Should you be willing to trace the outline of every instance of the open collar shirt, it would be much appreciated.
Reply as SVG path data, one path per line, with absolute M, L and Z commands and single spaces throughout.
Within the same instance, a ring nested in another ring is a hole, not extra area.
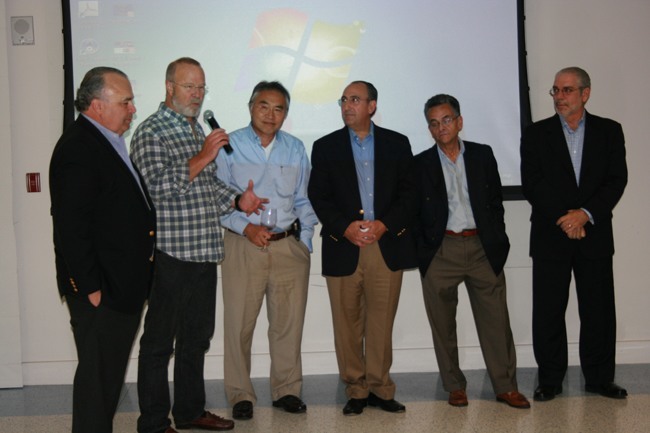
M 358 185 L 363 212 L 363 219 L 368 220 L 375 220 L 374 205 L 374 191 L 375 179 L 374 175 L 375 159 L 375 145 L 374 124 L 372 121 L 368 135 L 362 139 L 350 128 L 348 128 L 352 145 L 352 151 L 357 175 Z
M 466 229 L 475 229 L 476 225 L 471 207 L 464 159 L 465 147 L 462 140 L 458 138 L 460 151 L 455 163 L 445 154 L 439 146 L 436 146 L 439 154 L 447 192 L 449 212 L 447 224 L 447 229 L 456 232 L 460 232 Z
M 272 231 L 279 232 L 289 229 L 295 220 L 299 218 L 301 226 L 300 239 L 312 252 L 312 240 L 318 219 L 307 197 L 307 188 L 310 172 L 310 165 L 303 143 L 297 138 L 281 130 L 277 132 L 273 141 L 267 148 L 272 146 L 271 151 L 267 154 L 262 146 L 261 141 L 250 124 L 246 127 L 228 134 L 234 152 L 230 155 L 220 151 L 217 160 L 217 177 L 235 189 L 245 189 L 250 179 L 254 181 L 254 190 L 258 196 L 268 198 L 270 202 L 264 206 L 277 209 L 277 225 Z M 241 235 L 249 223 L 260 225 L 260 216 L 255 214 L 247 216 L 244 212 L 235 212 L 221 216 L 221 225 Z

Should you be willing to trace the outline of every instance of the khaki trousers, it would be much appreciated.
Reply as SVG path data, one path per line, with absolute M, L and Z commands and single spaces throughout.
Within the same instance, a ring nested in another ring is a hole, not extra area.
M 505 277 L 503 272 L 496 276 L 488 261 L 478 236 L 466 237 L 455 237 L 446 235 L 422 281 L 425 306 L 432 332 L 435 352 L 444 389 L 449 392 L 466 388 L 466 380 L 459 366 L 456 326 L 456 313 L 458 301 L 458 285 L 463 281 L 467 289 L 481 348 L 491 382 L 496 394 L 517 390 L 516 371 L 516 353 L 510 326 L 507 306 Z
M 307 297 L 310 262 L 310 255 L 307 247 L 292 236 L 271 243 L 265 251 L 257 247 L 242 236 L 226 231 L 224 240 L 226 257 L 222 265 L 224 309 L 224 382 L 227 399 L 231 405 L 243 400 L 256 401 L 256 396 L 250 379 L 252 338 L 259 313 L 265 296 L 269 323 L 268 334 L 271 361 L 270 382 L 273 401 L 290 394 L 300 396 L 302 383 L 301 345 Z
M 392 271 L 386 266 L 377 242 L 360 249 L 359 265 L 352 275 L 343 277 L 326 277 L 332 312 L 336 354 L 341 379 L 346 385 L 347 398 L 367 398 L 369 391 L 384 399 L 393 399 L 395 392 L 395 385 L 388 373 L 392 364 L 392 334 L 394 320 L 398 304 L 402 280 L 402 271 Z

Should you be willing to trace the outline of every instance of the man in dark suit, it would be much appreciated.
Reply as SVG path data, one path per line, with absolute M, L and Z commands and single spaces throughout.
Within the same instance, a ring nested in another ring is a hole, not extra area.
M 76 433 L 99 433 L 112 432 L 112 421 L 119 399 L 129 356 L 152 277 L 156 216 L 145 187 L 129 158 L 122 135 L 129 127 L 135 110 L 131 86 L 126 75 L 118 69 L 99 67 L 89 71 L 81 83 L 75 104 L 81 115 L 65 131 L 55 147 L 50 164 L 50 188 L 58 289 L 68 305 L 78 357 L 78 364 L 74 380 L 72 431 Z
M 500 177 L 492 150 L 489 146 L 462 140 L 458 136 L 464 125 L 458 100 L 450 95 L 438 94 L 425 103 L 424 112 L 428 127 L 436 145 L 416 156 L 421 208 L 417 221 L 417 248 L 425 305 L 432 332 L 436 356 L 444 388 L 449 394 L 448 404 L 455 406 L 467 406 L 466 380 L 459 366 L 456 330 L 456 312 L 458 301 L 458 286 L 462 281 L 467 288 L 482 352 L 497 400 L 516 408 L 529 408 L 530 404 L 518 390 L 516 375 L 516 357 L 506 300 L 506 283 L 503 269 L 509 250 L 509 242 L 505 229 Z
M 346 385 L 347 403 L 343 409 L 345 415 L 360 414 L 368 403 L 390 412 L 403 412 L 406 408 L 394 399 L 395 385 L 389 374 L 392 361 L 392 330 L 401 287 L 403 269 L 416 266 L 413 241 L 408 225 L 414 216 L 416 207 L 416 187 L 412 170 L 412 155 L 408 138 L 401 134 L 375 125 L 371 120 L 377 106 L 377 90 L 370 82 L 356 81 L 347 86 L 339 102 L 345 127 L 315 141 L 312 153 L 312 171 L 307 194 L 322 225 L 322 272 L 326 278 L 331 303 L 337 360 L 341 379 Z
M 568 362 L 565 317 L 572 271 L 575 279 L 581 324 L 579 350 L 586 390 L 611 398 L 624 399 L 628 392 L 613 382 L 615 373 L 616 322 L 612 262 L 614 250 L 611 212 L 623 194 L 627 181 L 624 140 L 621 125 L 614 121 L 589 114 L 584 108 L 592 90 L 589 75 L 581 68 L 571 67 L 557 72 L 551 93 L 557 115 L 530 125 L 523 134 L 521 146 L 521 169 L 523 193 L 532 206 L 530 252 L 533 262 L 533 347 L 539 370 L 539 384 L 533 397 L 539 401 L 551 400 L 560 393 Z

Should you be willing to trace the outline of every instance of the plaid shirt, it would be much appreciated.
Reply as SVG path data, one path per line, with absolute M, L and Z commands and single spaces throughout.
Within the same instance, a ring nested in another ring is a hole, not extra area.
M 157 248 L 178 259 L 195 262 L 220 262 L 224 256 L 223 236 L 219 220 L 219 215 L 232 211 L 231 204 L 238 192 L 226 185 L 216 177 L 216 163 L 209 163 L 193 181 L 189 180 L 189 160 L 202 149 L 205 135 L 197 121 L 193 128 L 185 117 L 161 103 L 160 108 L 137 127 L 131 142 L 131 158 L 143 176 L 157 211 L 157 223 L 158 229 Z

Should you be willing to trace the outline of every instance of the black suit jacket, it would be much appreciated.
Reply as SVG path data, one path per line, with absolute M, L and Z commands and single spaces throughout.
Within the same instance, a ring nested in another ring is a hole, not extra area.
M 102 291 L 102 304 L 114 310 L 126 313 L 139 313 L 147 296 L 152 276 L 156 221 L 154 208 L 146 192 L 145 184 L 141 180 L 144 195 L 132 173 L 109 142 L 96 127 L 83 116 L 79 116 L 75 123 L 66 129 L 56 145 L 51 159 L 49 175 L 58 289 L 62 296 L 77 296 L 86 300 L 88 294 L 98 290 Z
M 614 246 L 611 220 L 613 209 L 623 194 L 627 181 L 627 168 L 625 158 L 624 136 L 620 123 L 586 113 L 584 144 L 579 186 L 576 180 L 561 122 L 558 114 L 527 127 L 522 137 L 521 148 L 521 169 L 523 193 L 532 206 L 531 225 L 530 253 L 533 258 L 568 258 L 575 248 L 590 259 L 614 254 Z M 583 208 L 592 213 L 594 224 L 585 224 L 586 237 L 578 241 L 569 239 L 556 224 L 557 220 L 569 210 Z
M 358 264 L 359 248 L 344 238 L 343 234 L 352 221 L 360 219 L 361 201 L 348 127 L 345 127 L 315 141 L 312 152 L 312 170 L 308 188 L 309 199 L 322 225 L 322 273 L 327 276 L 347 276 L 354 272 Z M 413 158 L 408 138 L 402 134 L 374 125 L 375 156 L 374 177 L 374 203 L 375 219 L 382 221 L 389 230 L 379 239 L 379 246 L 387 266 L 393 271 L 416 267 L 413 237 L 409 225 L 414 217 L 416 208 L 416 188 L 413 170 Z
M 468 187 L 469 199 L 481 242 L 491 266 L 497 276 L 503 270 L 508 254 L 510 246 L 505 229 L 501 184 L 496 161 L 490 146 L 471 142 L 464 141 L 465 151 L 463 155 Z M 418 176 L 420 210 L 417 220 L 417 242 L 418 264 L 421 275 L 425 275 L 429 266 L 440 246 L 444 237 L 449 214 L 447 190 L 437 145 L 415 156 Z

